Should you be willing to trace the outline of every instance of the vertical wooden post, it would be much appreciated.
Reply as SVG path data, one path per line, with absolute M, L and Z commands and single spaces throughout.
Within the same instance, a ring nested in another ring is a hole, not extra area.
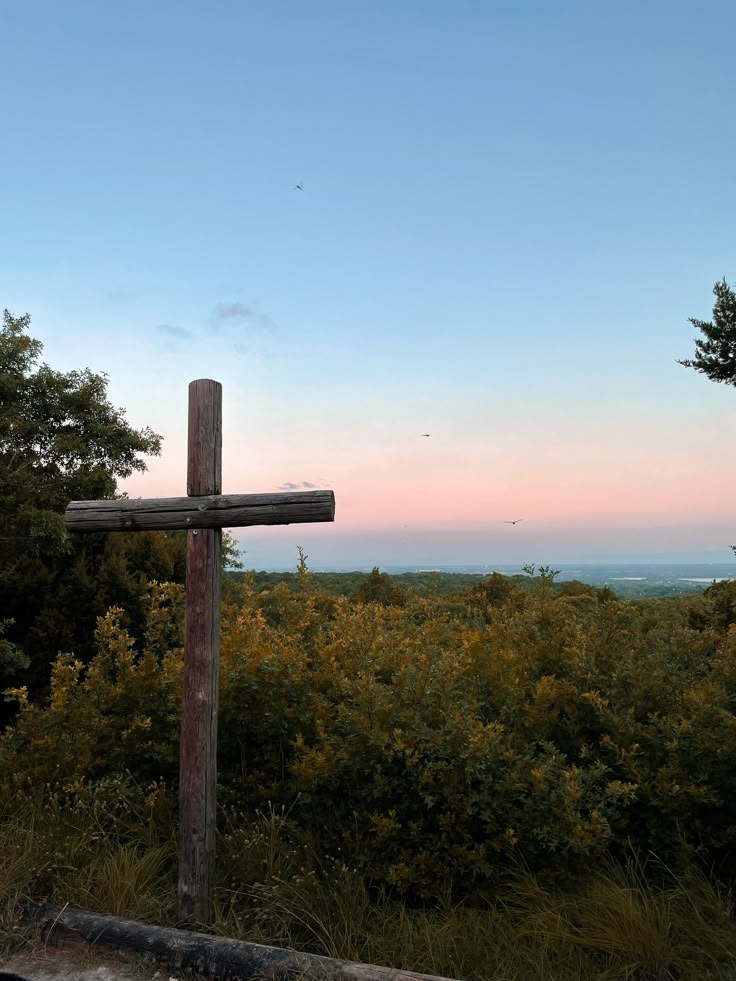
M 205 923 L 208 918 L 214 869 L 216 817 L 218 670 L 220 638 L 221 572 L 221 529 L 189 529 L 187 534 L 185 644 L 180 756 L 180 827 L 177 917 L 181 924 Z M 222 385 L 214 380 L 200 379 L 190 383 L 189 394 L 187 495 L 194 496 L 221 493 L 222 447 Z

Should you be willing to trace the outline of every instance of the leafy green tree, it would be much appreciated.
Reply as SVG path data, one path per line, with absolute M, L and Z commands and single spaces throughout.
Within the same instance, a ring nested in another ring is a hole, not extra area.
M 713 309 L 713 321 L 704 321 L 693 318 L 688 319 L 702 333 L 703 337 L 695 339 L 696 356 L 692 359 L 677 361 L 683 365 L 692 368 L 707 375 L 713 381 L 736 385 L 736 292 L 729 286 L 725 278 L 714 285 L 713 290 L 716 300 Z
M 713 290 L 716 300 L 713 309 L 713 320 L 708 322 L 689 317 L 690 322 L 701 331 L 704 336 L 695 340 L 696 355 L 694 359 L 682 360 L 678 363 L 704 373 L 711 380 L 736 386 L 736 292 L 727 284 L 725 277 L 714 285 Z M 736 546 L 730 546 L 736 555 Z
M 124 410 L 114 408 L 106 398 L 107 376 L 86 370 L 63 373 L 38 363 L 42 349 L 41 342 L 26 335 L 31 322 L 28 315 L 16 318 L 5 309 L 0 334 L 0 529 L 6 565 L 28 555 L 68 552 L 69 542 L 63 527 L 63 511 L 70 500 L 107 498 L 116 494 L 116 480 L 147 468 L 140 454 L 159 455 L 161 438 L 149 429 L 135 430 L 126 422 Z
M 156 533 L 140 533 L 145 540 L 128 543 L 114 540 L 140 536 L 70 536 L 63 527 L 63 513 L 70 500 L 111 498 L 117 495 L 117 480 L 147 468 L 142 456 L 159 454 L 161 438 L 148 428 L 136 430 L 127 423 L 124 410 L 115 408 L 107 399 L 107 376 L 86 370 L 62 373 L 41 362 L 42 342 L 29 336 L 30 316 L 15 317 L 5 309 L 0 334 L 0 610 L 6 623 L 5 643 L 31 657 L 30 682 L 44 674 L 57 651 L 74 649 L 78 656 L 92 653 L 94 618 L 106 608 L 103 604 L 120 601 L 120 588 L 100 588 L 100 571 L 107 565 L 109 582 L 113 577 L 113 567 L 124 563 L 126 551 L 139 550 L 138 569 L 148 575 L 150 564 L 158 571 L 174 572 L 182 546 L 173 536 L 152 545 Z M 130 567 L 118 568 L 128 591 L 131 587 Z

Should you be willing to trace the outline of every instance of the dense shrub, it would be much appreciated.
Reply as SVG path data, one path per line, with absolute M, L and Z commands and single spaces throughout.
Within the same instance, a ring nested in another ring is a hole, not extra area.
M 220 802 L 252 813 L 270 802 L 288 806 L 291 820 L 371 881 L 422 897 L 482 893 L 520 862 L 539 875 L 582 875 L 631 843 L 674 863 L 696 852 L 723 870 L 736 833 L 736 629 L 713 598 L 628 604 L 589 588 L 553 591 L 541 576 L 530 590 L 508 589 L 492 576 L 485 589 L 453 598 L 405 596 L 401 606 L 324 595 L 303 570 L 300 590 L 277 585 L 258 593 L 247 576 L 224 607 L 220 680 L 219 750 Z M 145 645 L 136 651 L 116 609 L 98 624 L 98 654 L 86 669 L 71 654 L 58 657 L 48 703 L 30 703 L 16 691 L 22 704 L 17 724 L 0 738 L 0 774 L 6 800 L 30 781 L 69 788 L 131 772 L 139 783 L 176 780 L 182 653 L 180 587 L 152 584 L 149 588 Z

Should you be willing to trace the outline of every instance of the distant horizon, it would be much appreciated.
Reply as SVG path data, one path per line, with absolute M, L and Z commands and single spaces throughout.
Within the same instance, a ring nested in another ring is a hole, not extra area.
M 736 573 L 736 557 L 729 546 L 736 541 L 736 532 L 729 531 L 729 523 L 706 525 L 684 524 L 673 526 L 642 524 L 608 527 L 569 522 L 565 527 L 548 522 L 454 528 L 448 520 L 446 527 L 376 527 L 368 531 L 342 526 L 339 509 L 334 524 L 322 524 L 235 528 L 231 532 L 246 567 L 264 571 L 289 571 L 296 568 L 301 548 L 311 569 L 342 571 L 395 567 L 411 569 L 513 566 L 520 568 L 526 564 L 564 566 L 673 564 L 733 566 Z
M 548 566 L 563 573 L 568 573 L 576 569 L 583 571 L 607 568 L 618 571 L 625 570 L 666 569 L 692 571 L 696 569 L 727 573 L 731 571 L 736 579 L 736 562 L 692 559 L 680 560 L 668 560 L 661 558 L 653 560 L 639 559 L 630 561 L 620 557 L 609 560 L 590 560 L 575 562 L 554 560 L 532 563 L 513 561 L 498 561 L 487 563 L 438 562 L 434 564 L 378 562 L 343 564 L 333 563 L 325 565 L 311 564 L 308 556 L 307 565 L 310 571 L 317 573 L 336 573 L 365 572 L 375 568 L 391 573 L 440 571 L 450 573 L 489 574 L 494 571 L 510 574 L 523 573 L 523 565 Z M 296 562 L 291 564 L 251 565 L 247 560 L 247 553 L 241 554 L 244 571 L 287 573 L 296 571 Z

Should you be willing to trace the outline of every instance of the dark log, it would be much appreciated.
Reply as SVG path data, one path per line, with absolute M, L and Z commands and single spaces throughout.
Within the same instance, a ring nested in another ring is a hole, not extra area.
M 303 492 L 233 495 L 207 495 L 187 497 L 125 500 L 75 501 L 68 505 L 64 518 L 65 528 L 75 531 L 106 531 L 169 530 L 191 528 L 221 528 L 299 523 L 330 522 L 334 520 L 335 500 L 333 490 L 316 490 Z
M 221 553 L 222 531 L 218 529 L 192 529 L 187 532 L 185 642 L 180 750 L 179 813 L 179 871 L 177 901 L 178 922 L 189 924 L 206 922 L 210 912 L 211 884 L 214 876 L 216 797 L 218 682 L 220 639 L 221 575 Z M 198 380 L 189 385 L 188 492 L 192 495 L 218 495 L 221 490 L 221 418 L 222 386 L 216 381 Z
M 219 981 L 268 978 L 274 981 L 292 981 L 296 977 L 337 981 L 451 981 L 449 979 L 386 967 L 359 963 L 252 943 L 214 937 L 205 934 L 156 926 L 109 916 L 102 916 L 72 907 L 24 902 L 21 908 L 22 916 L 49 930 L 85 939 L 92 944 L 110 949 L 129 951 L 156 961 L 171 970 Z

